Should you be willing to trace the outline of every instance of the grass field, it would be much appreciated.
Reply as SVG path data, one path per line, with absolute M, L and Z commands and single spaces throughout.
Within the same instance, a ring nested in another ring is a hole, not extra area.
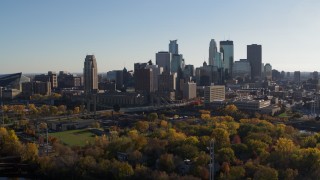
M 290 115 L 285 112 L 286 113 L 283 113 L 277 116 L 279 117 L 283 117 L 283 118 L 287 117 L 288 118 L 292 116 Z
M 49 136 L 52 136 L 58 138 L 60 142 L 64 143 L 70 146 L 83 146 L 87 144 L 89 142 L 93 142 L 95 137 L 95 134 L 91 133 L 89 130 L 85 129 L 82 129 L 78 130 L 73 130 L 65 131 L 61 132 L 49 133 Z

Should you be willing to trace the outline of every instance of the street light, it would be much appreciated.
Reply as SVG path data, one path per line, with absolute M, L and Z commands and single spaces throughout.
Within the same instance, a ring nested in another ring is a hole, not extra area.
M 211 139 L 210 142 L 210 146 L 206 148 L 208 149 L 210 153 L 210 158 L 211 156 L 210 161 L 209 167 L 210 173 L 210 178 L 208 179 L 213 180 L 214 180 L 214 173 L 215 175 L 214 170 L 214 139 Z

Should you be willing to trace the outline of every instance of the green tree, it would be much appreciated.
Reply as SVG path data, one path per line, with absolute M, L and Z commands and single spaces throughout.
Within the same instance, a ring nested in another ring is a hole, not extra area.
M 152 122 L 156 120 L 157 118 L 158 120 L 158 116 L 157 113 L 150 113 L 148 116 L 148 120 Z
M 245 177 L 246 173 L 245 169 L 241 166 L 232 166 L 231 165 L 229 174 L 228 178 L 231 180 L 235 180 L 242 179 Z
M 233 163 L 236 159 L 236 157 L 233 150 L 230 148 L 220 148 L 222 149 L 218 150 L 217 158 L 220 163 L 224 162 Z
M 259 165 L 256 172 L 255 171 L 254 178 L 256 180 L 278 180 L 278 174 L 277 170 L 274 169 L 270 167 Z

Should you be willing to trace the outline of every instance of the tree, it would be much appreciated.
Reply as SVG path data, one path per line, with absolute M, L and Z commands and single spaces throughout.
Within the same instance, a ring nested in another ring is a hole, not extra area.
M 50 110 L 48 105 L 42 105 L 40 108 L 40 110 L 41 114 L 45 116 L 49 115 L 50 111 Z
M 277 141 L 275 148 L 275 150 L 283 155 L 287 155 L 293 152 L 296 148 L 296 147 L 293 142 L 292 140 L 285 138 L 279 138 Z
M 21 152 L 22 146 L 14 130 L 9 130 L 9 131 L 5 128 L 4 127 L 0 127 L 0 152 L 6 155 L 19 155 Z
M 141 162 L 142 158 L 142 153 L 140 151 L 136 150 L 134 151 L 130 153 L 129 154 L 129 155 L 128 159 L 131 164 L 135 165 Z
M 149 123 L 146 121 L 138 121 L 136 124 L 136 129 L 141 132 L 143 133 L 148 131 L 149 127 Z
M 209 155 L 203 151 L 202 150 L 196 158 L 195 163 L 195 164 L 199 166 L 206 166 L 208 165 L 211 158 L 210 155 Z
M 245 177 L 246 173 L 245 169 L 241 166 L 231 166 L 228 178 L 231 180 L 235 180 L 242 179 Z
M 111 169 L 113 175 L 115 179 L 126 179 L 133 175 L 134 173 L 132 166 L 126 162 L 121 162 L 114 160 L 112 164 Z
M 158 120 L 158 116 L 157 113 L 150 113 L 148 116 L 148 120 L 152 122 L 156 120 L 157 118 Z
M 50 113 L 51 115 L 55 115 L 58 114 L 58 110 L 59 112 L 58 107 L 54 106 L 50 106 Z
M 38 156 L 38 148 L 36 144 L 34 143 L 26 143 L 28 144 L 24 145 L 21 153 L 21 157 L 23 161 L 30 161 L 35 162 L 37 160 Z
M 229 133 L 224 129 L 220 128 L 217 128 L 213 130 L 212 135 L 212 136 L 215 140 L 215 148 L 218 150 L 224 147 L 229 147 L 230 145 Z
M 80 107 L 76 106 L 78 107 L 75 107 L 73 113 L 75 114 L 79 114 L 80 112 Z
M 159 170 L 162 170 L 168 172 L 173 172 L 175 168 L 175 164 L 174 162 L 173 155 L 171 154 L 164 154 L 162 155 L 161 155 L 158 162 L 158 166 Z
M 256 172 L 255 171 L 254 178 L 256 180 L 278 180 L 278 174 L 277 170 L 274 169 L 266 166 L 259 165 Z
M 178 156 L 182 157 L 184 159 L 193 159 L 198 156 L 199 151 L 198 153 L 198 148 L 192 145 L 186 144 L 181 146 L 180 146 L 176 148 L 176 152 Z
M 236 159 L 236 157 L 233 150 L 230 148 L 223 148 L 219 150 L 218 151 L 218 156 L 217 158 L 220 163 L 225 162 L 231 163 L 235 161 Z
M 302 147 L 306 148 L 310 147 L 312 148 L 316 147 L 317 143 L 317 139 L 313 136 L 308 136 L 304 138 L 301 145 L 302 145 Z
M 160 123 L 160 127 L 166 129 L 168 128 L 168 122 L 164 120 L 161 120 Z
M 119 104 L 115 104 L 113 107 L 113 109 L 115 112 L 119 112 L 120 110 L 120 105 Z
M 97 163 L 95 159 L 91 156 L 80 157 L 78 168 L 81 170 L 78 170 L 81 174 L 82 177 L 90 176 L 90 174 L 93 174 L 97 166 Z
M 59 113 L 63 114 L 66 113 L 67 107 L 65 105 L 62 105 L 58 106 L 58 109 Z
M 235 105 L 231 104 L 233 105 L 228 105 L 224 108 L 224 112 L 227 114 L 232 114 L 237 112 L 238 110 L 238 109 Z
M 229 163 L 225 162 L 223 162 L 221 166 L 221 169 L 224 174 L 224 176 L 228 177 L 227 176 L 229 175 L 230 171 L 230 167 Z
M 211 114 L 201 114 L 201 119 L 205 120 L 209 120 L 211 116 L 209 115 Z
M 93 122 L 91 125 L 92 128 L 100 128 L 100 123 L 98 122 Z

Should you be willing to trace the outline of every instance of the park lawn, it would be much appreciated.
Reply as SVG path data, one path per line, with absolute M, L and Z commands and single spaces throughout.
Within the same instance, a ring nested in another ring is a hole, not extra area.
M 283 118 L 287 118 L 292 117 L 290 115 L 285 112 L 277 116 Z
M 61 132 L 49 133 L 49 136 L 52 136 L 58 138 L 60 142 L 70 146 L 83 146 L 90 142 L 93 142 L 95 138 L 96 135 L 88 130 L 89 129 L 81 129 L 79 130 L 73 130 L 65 131 Z

